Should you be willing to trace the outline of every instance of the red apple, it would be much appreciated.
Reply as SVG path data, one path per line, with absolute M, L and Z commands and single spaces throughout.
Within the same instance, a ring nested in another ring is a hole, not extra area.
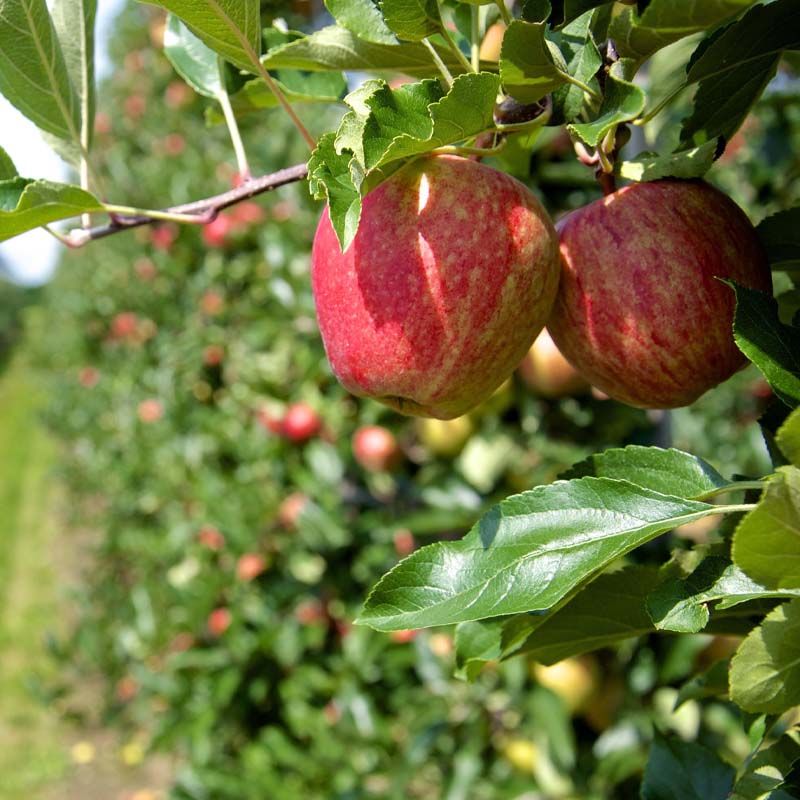
M 290 493 L 281 503 L 278 510 L 278 520 L 283 528 L 288 530 L 292 530 L 296 528 L 301 514 L 310 499 L 300 491 Z
M 223 549 L 225 545 L 225 540 L 224 536 L 216 527 L 209 525 L 205 525 L 200 530 L 197 535 L 199 543 L 210 550 L 214 551 L 218 551 Z
M 140 402 L 137 408 L 137 414 L 141 422 L 148 424 L 154 423 L 162 418 L 164 411 L 163 404 L 158 400 L 151 397 Z
M 207 626 L 210 633 L 215 636 L 219 636 L 223 635 L 230 625 L 232 620 L 232 615 L 229 609 L 225 607 L 220 607 L 213 610 L 210 614 L 207 621 Z
M 558 285 L 557 237 L 549 217 L 531 191 L 512 177 L 473 160 L 443 155 L 422 157 L 408 164 L 365 197 L 357 236 L 343 254 L 325 209 L 315 236 L 312 258 L 312 284 L 321 334 L 333 371 L 352 394 L 373 398 L 403 413 L 447 419 L 459 416 L 489 396 L 513 371 L 544 324 Z
M 397 467 L 402 460 L 402 452 L 393 433 L 382 426 L 372 425 L 359 428 L 355 431 L 352 440 L 353 453 L 356 460 L 364 469 L 371 472 L 378 471 L 386 471 Z
M 130 338 L 134 337 L 137 331 L 138 323 L 138 317 L 136 313 L 128 311 L 118 313 L 112 318 L 109 331 L 111 338 L 118 339 Z
M 204 348 L 203 353 L 203 363 L 209 367 L 215 367 L 220 365 L 224 359 L 224 348 L 220 345 L 211 344 Z
M 83 366 L 79 372 L 79 382 L 84 388 L 91 389 L 100 381 L 100 373 L 97 368 L 90 366 Z
M 724 194 L 702 181 L 665 180 L 629 185 L 573 213 L 559 224 L 563 267 L 560 288 L 547 326 L 559 350 L 591 383 L 613 398 L 643 408 L 671 408 L 686 405 L 736 372 L 747 362 L 732 338 L 735 293 L 716 277 L 729 278 L 756 290 L 771 291 L 770 267 L 754 230 L 746 215 Z
M 403 528 L 395 531 L 393 535 L 393 542 L 396 554 L 402 558 L 414 551 L 416 546 L 415 539 L 412 532 L 407 529 Z
M 202 231 L 202 237 L 205 244 L 210 247 L 215 248 L 224 248 L 228 243 L 235 224 L 232 218 L 225 214 L 218 214 L 212 221 L 204 225 Z
M 217 290 L 206 290 L 202 296 L 200 302 L 201 311 L 209 316 L 215 316 L 219 314 L 223 311 L 225 303 L 223 296 Z
M 244 582 L 252 581 L 267 569 L 267 561 L 264 555 L 257 553 L 245 553 L 237 560 L 236 571 L 237 577 Z
M 320 432 L 322 424 L 321 419 L 316 411 L 306 403 L 298 402 L 289 406 L 281 422 L 281 431 L 285 438 L 296 443 L 303 443 L 314 437 Z
M 528 353 L 518 367 L 518 374 L 526 385 L 540 396 L 553 399 L 572 395 L 588 389 L 589 385 L 583 377 L 566 359 L 554 343 L 548 331 L 544 329 L 535 340 Z

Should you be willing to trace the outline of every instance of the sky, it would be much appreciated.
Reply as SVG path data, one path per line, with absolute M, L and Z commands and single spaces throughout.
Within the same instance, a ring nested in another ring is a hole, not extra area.
M 10 156 L 20 175 L 25 177 L 64 181 L 69 179 L 66 166 L 43 141 L 36 127 L 0 95 L 0 145 Z M 47 233 L 39 229 L 14 238 L 0 244 L 0 260 L 11 268 L 12 276 L 22 284 L 39 284 L 47 281 L 54 270 L 59 253 L 63 246 Z M 96 36 L 96 68 L 98 79 L 106 76 L 111 69 L 104 46 L 108 39 L 110 26 L 125 0 L 99 0 Z

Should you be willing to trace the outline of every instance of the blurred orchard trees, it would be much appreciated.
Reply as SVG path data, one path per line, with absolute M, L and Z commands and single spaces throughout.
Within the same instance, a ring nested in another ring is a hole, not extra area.
M 488 666 L 472 684 L 457 679 L 452 630 L 382 634 L 350 624 L 371 586 L 401 557 L 430 540 L 460 537 L 494 500 L 553 479 L 573 462 L 607 446 L 674 442 L 742 474 L 762 474 L 768 462 L 754 421 L 766 405 L 770 391 L 751 370 L 669 417 L 633 409 L 589 394 L 544 399 L 515 377 L 471 415 L 453 423 L 415 422 L 344 394 L 329 371 L 316 327 L 309 285 L 309 249 L 319 210 L 297 184 L 239 205 L 207 227 L 162 225 L 135 230 L 66 254 L 32 327 L 39 359 L 51 376 L 48 422 L 64 441 L 63 477 L 71 489 L 70 523 L 97 531 L 79 598 L 81 614 L 72 637 L 53 645 L 68 685 L 89 670 L 106 676 L 108 718 L 149 735 L 152 746 L 179 754 L 175 798 L 470 798 L 634 796 L 656 727 L 704 742 L 739 760 L 750 750 L 737 711 L 723 702 L 690 700 L 674 713 L 676 686 L 726 652 L 728 642 L 707 636 L 645 637 L 566 663 L 566 677 L 519 659 Z M 229 188 L 237 177 L 225 127 L 207 124 L 207 104 L 178 79 L 161 51 L 162 14 L 137 4 L 119 17 L 111 47 L 117 71 L 101 91 L 96 126 L 98 171 L 130 205 L 163 206 Z M 720 181 L 757 220 L 773 207 L 796 201 L 797 102 L 781 97 L 779 84 L 756 108 Z M 508 148 L 500 165 L 510 171 L 530 159 L 532 182 L 554 217 L 599 195 L 591 174 L 576 164 L 562 134 L 556 128 L 541 135 L 530 155 Z M 277 111 L 241 121 L 254 171 L 265 173 L 306 159 L 304 144 Z M 352 437 L 364 426 L 385 427 L 394 455 L 386 463 L 355 457 Z M 335 112 L 299 107 L 313 134 L 335 126 Z M 298 14 L 289 27 L 308 25 Z

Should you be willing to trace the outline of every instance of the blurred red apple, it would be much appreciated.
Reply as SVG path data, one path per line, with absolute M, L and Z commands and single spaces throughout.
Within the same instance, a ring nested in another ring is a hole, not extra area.
M 321 418 L 313 408 L 305 403 L 297 402 L 289 406 L 281 422 L 281 431 L 284 437 L 295 443 L 304 443 L 318 434 L 322 426 Z
M 154 248 L 161 251 L 168 251 L 172 246 L 178 234 L 177 226 L 172 225 L 160 225 L 152 229 L 151 236 L 151 241 Z
M 554 399 L 571 395 L 588 390 L 589 384 L 583 377 L 566 359 L 554 343 L 548 331 L 543 329 L 518 367 L 518 373 L 523 382 L 537 394 L 545 398 Z
M 374 425 L 359 427 L 355 432 L 352 439 L 352 448 L 355 459 L 365 470 L 373 472 L 390 470 L 396 467 L 401 463 L 403 456 L 394 434 L 385 427 Z
M 291 531 L 297 527 L 298 520 L 303 510 L 309 501 L 308 497 L 301 492 L 293 492 L 286 497 L 281 503 L 278 510 L 278 519 L 283 528 Z
M 220 607 L 213 610 L 210 614 L 207 621 L 207 626 L 210 633 L 215 636 L 219 636 L 223 635 L 230 625 L 232 621 L 232 615 L 230 611 L 227 607 Z
M 109 329 L 110 336 L 115 339 L 132 338 L 136 333 L 139 321 L 137 313 L 128 311 L 118 313 L 112 318 Z
M 257 553 L 245 553 L 237 560 L 236 571 L 237 577 L 241 580 L 247 582 L 251 581 L 264 572 L 267 568 L 267 561 L 264 555 Z
M 407 630 L 395 630 L 390 633 L 390 638 L 392 642 L 399 643 L 407 643 L 412 641 L 419 635 L 419 630 L 415 629 L 409 629 Z
M 559 225 L 563 266 L 560 286 L 548 327 L 555 343 L 566 357 L 592 384 L 615 399 L 643 408 L 671 408 L 686 405 L 736 372 L 747 361 L 732 339 L 735 292 L 716 277 L 729 278 L 751 288 L 770 292 L 771 271 L 753 226 L 743 212 L 724 194 L 703 181 L 664 180 L 629 185 L 567 216 Z
M 197 535 L 198 540 L 200 544 L 209 549 L 214 551 L 218 551 L 223 549 L 225 545 L 225 539 L 222 533 L 216 527 L 209 525 L 205 525 L 200 530 Z
M 224 308 L 224 298 L 217 290 L 208 290 L 203 293 L 200 302 L 201 311 L 209 316 L 215 316 L 221 313 Z
M 150 424 L 156 422 L 162 418 L 164 411 L 162 403 L 158 400 L 153 398 L 149 398 L 140 402 L 137 408 L 137 414 L 140 421 L 146 424 Z
M 357 235 L 343 254 L 325 209 L 315 236 L 312 258 L 312 284 L 320 330 L 332 369 L 346 389 L 359 396 L 371 397 L 403 413 L 447 419 L 461 415 L 488 397 L 514 371 L 549 315 L 558 282 L 557 236 L 548 215 L 531 191 L 509 175 L 475 161 L 447 155 L 421 157 L 409 163 L 365 197 Z
M 224 358 L 224 348 L 220 345 L 208 345 L 203 352 L 203 363 L 209 367 L 215 367 L 220 365 Z
M 411 531 L 407 529 L 399 529 L 393 533 L 393 542 L 395 550 L 398 556 L 405 557 L 415 550 L 415 540 Z
M 220 213 L 212 221 L 204 225 L 202 229 L 202 237 L 205 244 L 210 247 L 215 248 L 223 248 L 227 245 L 234 228 L 234 223 L 231 217 L 226 214 Z
M 91 389 L 99 382 L 100 376 L 100 372 L 95 367 L 89 366 L 85 366 L 79 370 L 79 383 L 85 388 Z

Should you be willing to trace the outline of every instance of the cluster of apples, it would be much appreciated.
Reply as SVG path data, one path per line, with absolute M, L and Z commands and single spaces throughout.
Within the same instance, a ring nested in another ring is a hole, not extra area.
M 736 297 L 724 280 L 771 292 L 771 271 L 752 224 L 731 199 L 704 181 L 667 179 L 628 185 L 568 215 L 556 227 L 532 191 L 509 175 L 478 162 L 450 155 L 427 155 L 409 163 L 364 198 L 358 234 L 343 253 L 325 209 L 316 232 L 312 258 L 312 283 L 318 320 L 328 359 L 339 381 L 353 394 L 375 399 L 403 413 L 445 419 L 457 418 L 489 396 L 518 366 L 545 325 L 557 347 L 588 382 L 612 398 L 643 408 L 671 408 L 688 404 L 746 364 L 731 333 Z

